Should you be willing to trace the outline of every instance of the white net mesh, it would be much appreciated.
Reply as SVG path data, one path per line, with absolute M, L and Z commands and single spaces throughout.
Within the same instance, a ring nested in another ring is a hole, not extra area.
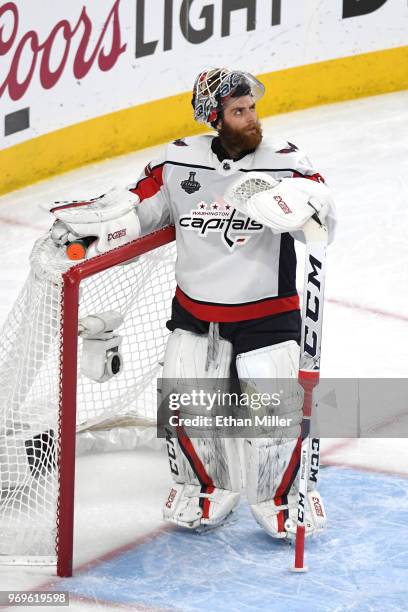
M 60 350 L 62 274 L 73 265 L 47 235 L 36 242 L 31 257 L 31 272 L 0 334 L 0 560 L 4 555 L 47 557 L 55 554 L 56 501 L 58 486 L 58 433 L 60 374 Z M 156 379 L 160 372 L 167 334 L 165 323 L 169 317 L 174 285 L 174 244 L 168 244 L 143 255 L 130 263 L 106 269 L 80 283 L 79 317 L 113 310 L 124 316 L 124 324 L 116 331 L 123 337 L 122 350 L 124 368 L 117 376 L 103 383 L 94 382 L 82 375 L 78 364 L 77 397 L 77 428 L 82 430 L 103 422 L 126 424 L 140 422 L 154 424 L 156 411 Z M 78 362 L 81 358 L 82 339 L 79 339 Z

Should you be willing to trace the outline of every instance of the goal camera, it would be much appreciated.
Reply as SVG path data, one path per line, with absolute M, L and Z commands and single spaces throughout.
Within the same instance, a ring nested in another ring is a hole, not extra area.
M 111 310 L 110 312 L 100 313 L 82 318 L 79 322 L 79 335 L 83 338 L 83 342 L 81 362 L 81 372 L 87 377 L 97 382 L 101 383 L 109 380 L 120 373 L 123 368 L 123 359 L 121 353 L 122 336 L 113 333 L 123 322 L 123 316 Z

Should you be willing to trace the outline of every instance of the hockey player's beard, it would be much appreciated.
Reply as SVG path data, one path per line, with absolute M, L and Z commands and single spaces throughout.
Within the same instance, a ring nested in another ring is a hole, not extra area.
M 224 121 L 219 131 L 219 135 L 222 143 L 229 153 L 233 153 L 234 158 L 246 151 L 252 151 L 262 142 L 262 130 L 259 120 L 249 128 L 241 129 L 234 129 L 229 124 Z

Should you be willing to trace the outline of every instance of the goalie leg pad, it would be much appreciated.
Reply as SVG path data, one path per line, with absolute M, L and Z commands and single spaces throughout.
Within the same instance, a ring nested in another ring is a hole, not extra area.
M 214 526 L 220 524 L 238 505 L 242 485 L 238 441 L 232 438 L 226 439 L 209 436 L 208 428 L 202 432 L 206 437 L 189 437 L 183 427 L 171 428 L 166 426 L 167 434 L 167 447 L 171 473 L 175 482 L 165 504 L 163 514 L 165 519 L 181 526 L 194 529 L 203 525 Z M 205 387 L 205 391 L 214 393 L 220 390 L 227 390 L 229 383 L 229 371 L 232 354 L 232 344 L 220 338 L 217 358 L 207 363 L 208 337 L 176 328 L 169 339 L 164 360 L 162 396 L 167 398 L 170 394 L 180 394 Z M 190 405 L 179 407 L 179 417 L 203 415 L 207 416 L 211 413 L 203 406 Z M 200 429 L 196 428 L 195 435 L 200 435 Z
M 302 419 L 303 393 L 298 381 L 299 347 L 295 341 L 291 340 L 286 342 L 239 354 L 236 363 L 242 391 L 248 396 L 258 400 L 263 395 L 268 395 L 271 400 L 269 404 L 262 403 L 261 407 L 256 409 L 251 416 L 256 415 L 261 418 L 275 416 L 276 420 L 265 421 L 265 426 L 261 421 L 257 429 L 257 437 L 268 436 L 277 440 L 284 439 L 297 438 L 300 433 L 300 426 Z M 274 424 L 283 421 L 284 425 L 278 427 Z
M 293 520 L 296 529 L 298 482 L 297 476 L 300 460 L 300 428 L 302 419 L 303 393 L 297 381 L 299 357 L 299 347 L 294 340 L 238 355 L 237 368 L 243 390 L 249 393 L 279 393 L 281 401 L 277 406 L 267 406 L 264 413 L 286 418 L 287 425 L 283 427 L 258 427 L 258 438 L 246 439 L 244 449 L 246 469 L 246 485 L 248 501 L 255 519 L 272 536 L 281 538 L 290 537 L 291 524 L 289 520 Z M 315 518 L 311 511 L 307 508 L 307 535 L 323 528 L 322 517 Z M 325 520 L 323 504 L 323 515 Z
M 286 418 L 287 427 L 264 426 L 257 428 L 258 437 L 245 440 L 246 485 L 249 504 L 253 504 L 272 499 L 276 495 L 288 494 L 298 471 L 300 446 L 298 442 L 302 417 L 302 393 L 297 381 L 299 354 L 299 347 L 295 341 L 286 342 L 241 354 L 237 358 L 237 368 L 242 388 L 247 394 L 260 393 L 268 393 L 270 397 L 275 393 L 279 393 L 280 404 L 265 406 L 262 416 L 275 416 Z

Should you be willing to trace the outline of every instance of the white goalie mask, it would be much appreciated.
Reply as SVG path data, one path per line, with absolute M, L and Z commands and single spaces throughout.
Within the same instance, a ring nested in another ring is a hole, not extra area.
M 223 104 L 230 95 L 234 93 L 239 87 L 243 95 L 251 95 L 256 103 L 263 95 L 265 91 L 264 85 L 249 73 L 241 71 L 230 70 L 226 68 L 210 68 L 201 72 L 196 79 L 193 90 L 192 104 L 194 109 L 194 117 L 196 121 L 200 122 L 212 127 L 219 117 Z

